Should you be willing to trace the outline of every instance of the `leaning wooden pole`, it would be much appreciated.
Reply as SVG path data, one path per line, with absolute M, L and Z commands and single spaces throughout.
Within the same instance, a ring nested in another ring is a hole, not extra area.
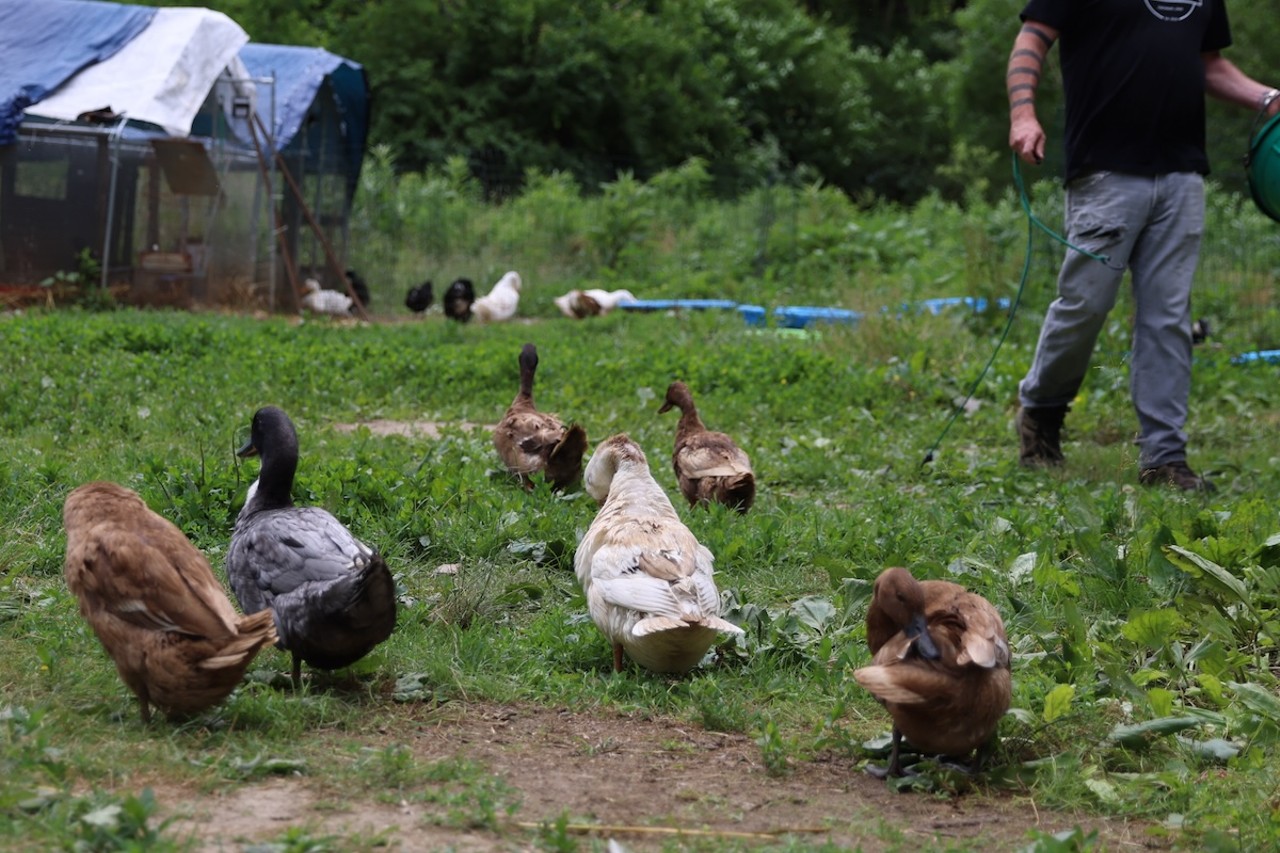
M 289 250 L 285 227 L 279 210 L 269 194 L 267 201 L 272 210 L 275 235 L 294 297 L 294 308 L 297 313 L 301 313 L 303 292 L 299 285 L 298 274 Z M 265 186 L 270 188 L 271 184 L 267 162 L 254 125 L 250 122 L 250 132 L 257 156 L 260 174 Z
M 365 307 L 356 293 L 332 247 L 326 235 L 314 217 L 299 188 L 279 151 L 275 150 L 275 159 L 306 219 L 316 235 L 331 267 L 340 280 L 345 284 L 346 291 L 351 298 L 361 319 L 367 321 L 369 320 Z M 259 116 L 255 113 L 254 118 L 265 137 L 268 133 Z

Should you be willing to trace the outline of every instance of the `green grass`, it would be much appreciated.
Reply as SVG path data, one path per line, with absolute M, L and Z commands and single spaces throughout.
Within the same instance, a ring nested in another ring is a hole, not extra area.
M 487 700 L 668 715 L 708 729 L 749 734 L 771 774 L 829 751 L 857 758 L 887 727 L 883 712 L 849 677 L 867 659 L 862 622 L 872 579 L 885 565 L 908 564 L 921 577 L 955 577 L 1001 607 L 1015 652 L 1015 693 L 990 785 L 1027 793 L 1042 807 L 1178 821 L 1192 847 L 1234 833 L 1245 848 L 1280 843 L 1272 808 L 1280 702 L 1274 698 L 1280 567 L 1279 529 L 1280 439 L 1274 427 L 1275 367 L 1230 365 L 1234 341 L 1197 351 L 1191 462 L 1217 475 L 1220 491 L 1209 499 L 1137 488 L 1122 318 L 1112 324 L 1068 424 L 1068 466 L 1049 473 L 1018 469 L 1010 414 L 1035 338 L 1031 307 L 978 392 L 979 408 L 955 424 L 931 465 L 920 461 L 991 350 L 998 328 L 959 314 L 874 316 L 856 330 L 831 328 L 806 337 L 748 329 L 734 315 L 615 315 L 579 323 L 548 316 L 549 290 L 525 294 L 537 323 L 483 327 L 424 322 L 356 327 L 144 311 L 31 313 L 0 318 L 0 699 L 0 845 L 151 850 L 182 846 L 154 816 L 145 790 L 152 779 L 210 792 L 277 774 L 301 774 L 370 800 L 429 796 L 441 826 L 492 830 L 520 807 L 505 784 L 465 761 L 425 762 L 400 746 L 366 739 L 370 726 L 395 734 L 433 703 Z M 301 436 L 297 499 L 326 506 L 386 554 L 400 585 L 401 621 L 392 638 L 348 673 L 315 681 L 299 696 L 272 684 L 285 656 L 268 650 L 229 702 L 187 724 L 146 726 L 62 582 L 61 501 L 74 485 L 97 478 L 122 482 L 181 527 L 220 572 L 235 512 L 258 468 L 232 455 L 256 407 L 273 402 L 292 414 Z M 539 344 L 538 405 L 583 423 L 593 441 L 626 430 L 645 448 L 657 479 L 675 495 L 669 457 L 676 416 L 656 414 L 668 381 L 688 381 L 707 424 L 732 433 L 751 455 L 762 485 L 751 513 L 679 511 L 717 558 L 718 582 L 747 637 L 721 645 L 713 660 L 685 678 L 610 673 L 609 645 L 589 621 L 572 569 L 572 551 L 596 510 L 584 493 L 522 492 L 501 475 L 487 433 L 458 425 L 494 423 L 516 392 L 516 354 L 527 339 Z M 381 418 L 449 424 L 441 440 L 382 437 L 334 426 Z M 1187 716 L 1195 726 L 1118 740 L 1115 727 Z M 278 849 L 318 849 L 343 843 L 297 828 Z M 938 771 L 921 783 L 945 794 L 966 787 Z M 545 849 L 564 849 L 564 829 L 549 824 L 540 837 Z M 1231 747 L 1214 759 L 1203 750 L 1221 740 Z

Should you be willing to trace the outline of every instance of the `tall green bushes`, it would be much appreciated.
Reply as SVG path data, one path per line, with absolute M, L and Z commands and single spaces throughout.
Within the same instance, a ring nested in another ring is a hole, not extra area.
M 642 181 L 697 156 L 721 195 L 736 195 L 803 170 L 859 200 L 878 199 L 912 203 L 934 191 L 952 199 L 998 194 L 1007 184 L 1007 104 L 1003 73 L 1024 0 L 861 0 L 856 4 L 809 0 L 469 0 L 213 0 L 208 4 L 233 16 L 257 41 L 317 44 L 365 64 L 374 91 L 372 142 L 388 145 L 404 172 L 423 172 L 460 157 L 491 200 L 517 193 L 528 172 L 567 173 L 590 192 L 628 172 Z M 1225 53 L 1252 76 L 1280 86 L 1280 47 L 1270 31 L 1280 0 L 1231 3 L 1235 44 Z M 1239 162 L 1248 142 L 1252 114 L 1215 102 L 1210 109 L 1210 153 L 1217 181 L 1233 190 L 1246 188 Z M 1056 177 L 1061 171 L 1061 89 L 1054 50 L 1039 98 L 1050 137 L 1048 160 L 1036 176 Z M 175 6 L 183 0 L 142 0 Z

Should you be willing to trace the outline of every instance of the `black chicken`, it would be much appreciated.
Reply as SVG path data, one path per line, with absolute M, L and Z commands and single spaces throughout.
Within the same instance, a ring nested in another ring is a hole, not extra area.
M 422 313 L 429 307 L 433 299 L 433 285 L 431 280 L 426 280 L 421 284 L 411 287 L 407 293 L 405 300 L 406 308 L 415 313 Z
M 346 275 L 352 290 L 362 306 L 367 309 L 370 304 L 370 292 L 367 284 L 360 274 L 355 269 L 346 269 Z
M 458 278 L 447 289 L 443 299 L 443 309 L 445 314 L 451 318 L 460 322 L 468 322 L 472 316 L 471 308 L 476 298 L 473 284 L 471 280 L 466 278 Z

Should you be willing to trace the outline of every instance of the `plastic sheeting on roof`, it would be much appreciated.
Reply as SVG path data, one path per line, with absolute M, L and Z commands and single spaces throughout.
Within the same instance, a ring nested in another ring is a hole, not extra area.
M 354 185 L 363 157 L 369 122 L 370 106 L 368 85 L 364 70 L 360 64 L 319 48 L 297 46 L 248 43 L 240 52 L 240 57 L 254 79 L 274 78 L 274 104 L 269 102 L 268 87 L 260 87 L 258 107 L 261 115 L 272 122 L 271 135 L 277 149 L 285 150 L 295 141 L 322 86 L 327 78 L 342 124 L 347 158 L 352 167 L 350 192 L 354 192 Z
M 0 0 L 0 113 L 0 146 L 13 143 L 25 108 L 43 98 L 82 69 L 111 57 L 143 31 L 156 15 L 156 9 L 77 0 Z
M 241 48 L 248 42 L 248 35 L 239 25 L 222 13 L 200 8 L 160 8 L 147 27 L 113 55 L 81 71 L 50 95 L 27 108 L 26 113 L 69 122 L 86 112 L 106 108 L 133 121 L 155 124 L 174 136 L 185 136 L 218 77 L 235 60 Z

